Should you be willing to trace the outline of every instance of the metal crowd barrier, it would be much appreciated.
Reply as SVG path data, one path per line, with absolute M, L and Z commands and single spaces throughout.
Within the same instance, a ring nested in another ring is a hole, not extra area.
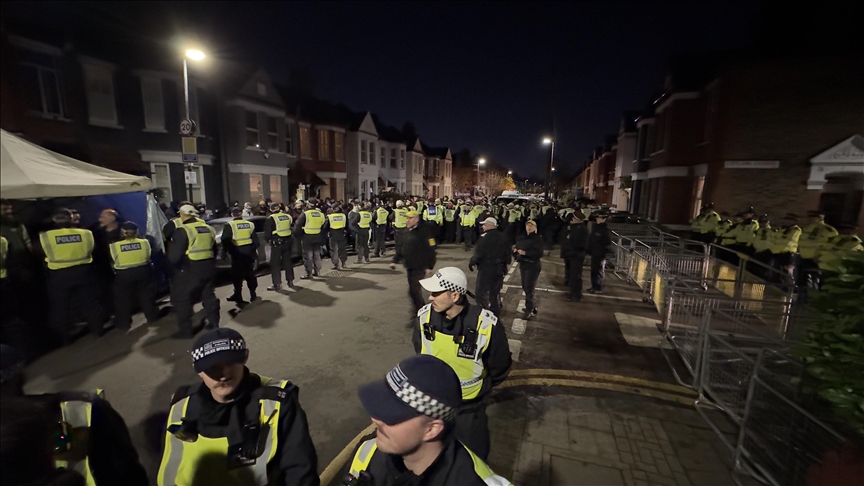
M 736 473 L 744 472 L 772 486 L 790 486 L 806 484 L 808 474 L 822 463 L 828 453 L 839 451 L 846 441 L 842 436 L 807 410 L 811 398 L 802 393 L 802 387 L 806 380 L 804 363 L 776 350 L 762 349 L 758 355 L 752 372 L 739 434 L 735 448 L 733 478 L 739 486 L 744 486 Z

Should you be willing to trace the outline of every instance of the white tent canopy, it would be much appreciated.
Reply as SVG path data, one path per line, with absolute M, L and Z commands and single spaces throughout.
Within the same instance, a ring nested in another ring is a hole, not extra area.
M 43 148 L 11 134 L 4 130 L 0 130 L 0 197 L 7 199 L 26 199 L 91 196 L 135 192 L 149 190 L 152 185 L 149 178 L 129 175 L 80 161 Z

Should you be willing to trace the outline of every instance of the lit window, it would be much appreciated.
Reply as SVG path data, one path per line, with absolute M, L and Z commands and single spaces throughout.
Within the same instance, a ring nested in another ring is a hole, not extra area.
M 263 175 L 259 174 L 249 174 L 249 179 L 250 201 L 252 202 L 264 200 L 263 191 Z
M 269 183 L 270 193 L 270 198 L 274 201 L 282 201 L 281 186 L 281 177 L 277 175 L 271 175 Z
M 318 130 L 318 160 L 330 160 L 329 139 L 329 132 L 325 130 Z

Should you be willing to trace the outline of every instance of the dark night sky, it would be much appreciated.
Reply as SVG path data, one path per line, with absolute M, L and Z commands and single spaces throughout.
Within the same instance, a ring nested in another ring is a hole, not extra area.
M 523 174 L 540 173 L 546 152 L 539 142 L 552 128 L 553 112 L 561 164 L 579 166 L 608 133 L 616 133 L 623 110 L 642 108 L 660 86 L 669 55 L 743 47 L 753 37 L 762 2 L 692 2 L 422 3 L 172 2 L 136 4 L 76 2 L 4 2 L 5 13 L 50 25 L 83 28 L 92 24 L 151 39 L 179 34 L 198 35 L 214 54 L 265 66 L 275 81 L 285 83 L 292 66 L 310 69 L 319 96 L 379 114 L 386 123 L 399 127 L 407 120 L 413 120 L 423 141 L 433 146 L 449 146 L 454 152 L 467 147 Z

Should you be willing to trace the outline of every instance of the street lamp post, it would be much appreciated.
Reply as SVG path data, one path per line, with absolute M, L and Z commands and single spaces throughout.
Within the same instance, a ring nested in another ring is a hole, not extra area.
M 477 196 L 477 192 L 479 192 L 481 184 L 480 183 L 480 166 L 484 164 L 486 162 L 485 158 L 480 158 L 479 160 L 478 158 L 477 169 L 477 188 L 475 192 L 475 196 Z
M 187 58 L 197 61 L 203 60 L 205 56 L 202 51 L 196 50 L 187 50 L 183 59 L 184 96 L 185 112 L 185 120 L 191 120 L 190 115 L 190 102 L 189 91 L 188 68 Z M 190 178 L 188 185 L 188 194 L 189 202 L 194 203 L 193 198 L 193 185 Z M 193 163 L 191 160 L 186 163 L 186 172 L 192 172 L 193 167 Z M 191 135 L 194 135 L 194 123 L 190 124 Z M 197 151 L 197 143 L 196 145 L 196 153 Z
M 545 187 L 544 198 L 548 200 L 549 198 L 549 192 L 550 174 L 552 170 L 552 166 L 554 158 L 554 153 L 555 141 L 548 137 L 543 139 L 543 145 L 551 145 L 550 156 L 550 160 L 546 170 Z

